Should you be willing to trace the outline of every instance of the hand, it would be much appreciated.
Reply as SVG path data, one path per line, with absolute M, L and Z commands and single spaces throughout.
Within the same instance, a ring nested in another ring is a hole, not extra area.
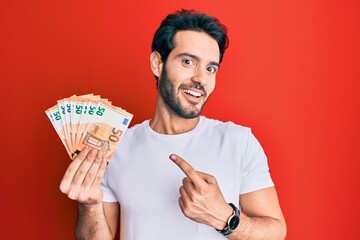
M 228 205 L 223 196 L 216 180 L 214 177 L 208 174 L 196 171 L 193 167 L 180 157 L 172 153 L 169 158 L 188 176 L 183 179 L 183 184 L 179 190 L 180 194 L 179 203 L 181 209 L 185 216 L 199 223 L 203 223 L 218 229 L 222 229 L 226 226 L 226 222 L 233 212 L 232 208 Z
M 70 198 L 86 205 L 94 205 L 102 202 L 103 194 L 100 187 L 107 165 L 107 161 L 103 157 L 103 152 L 95 149 L 84 148 L 80 153 L 72 162 L 67 169 L 61 182 L 60 186 L 60 190 Z

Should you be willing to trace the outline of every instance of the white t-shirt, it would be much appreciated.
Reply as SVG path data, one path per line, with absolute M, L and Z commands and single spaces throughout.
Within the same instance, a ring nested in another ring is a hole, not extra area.
M 239 202 L 239 195 L 268 187 L 273 186 L 264 152 L 259 143 L 248 128 L 237 125 L 231 122 L 224 123 L 201 116 L 198 125 L 191 131 L 176 135 L 166 135 L 157 133 L 150 128 L 148 120 L 129 129 L 124 136 L 108 166 L 102 186 L 104 194 L 103 202 L 119 202 L 121 206 L 121 221 L 120 240 L 198 240 L 227 239 L 213 228 L 206 225 L 197 223 L 184 216 L 178 204 L 179 194 L 179 188 L 185 175 L 178 166 L 169 159 L 169 155 L 174 153 L 182 157 L 198 171 L 213 175 L 217 180 L 226 201 L 231 202 L 238 206 Z

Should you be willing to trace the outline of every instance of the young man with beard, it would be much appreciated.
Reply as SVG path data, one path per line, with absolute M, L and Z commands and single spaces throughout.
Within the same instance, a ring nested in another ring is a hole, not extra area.
M 153 118 L 131 128 L 127 132 L 108 166 L 102 158 L 103 153 L 94 150 L 84 149 L 70 165 L 60 185 L 61 190 L 72 199 L 77 200 L 79 217 L 76 226 L 76 236 L 80 239 L 114 239 L 119 215 L 121 220 L 120 238 L 124 240 L 199 239 L 284 239 L 286 234 L 286 225 L 268 169 L 266 157 L 260 145 L 249 129 L 230 122 L 225 123 L 201 116 L 201 110 L 215 88 L 216 74 L 228 43 L 225 27 L 215 18 L 192 11 L 183 10 L 167 16 L 155 34 L 150 59 L 151 68 L 157 80 L 158 92 L 155 112 Z

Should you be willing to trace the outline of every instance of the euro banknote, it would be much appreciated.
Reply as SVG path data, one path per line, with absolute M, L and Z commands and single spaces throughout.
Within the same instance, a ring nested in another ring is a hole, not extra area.
M 45 112 L 65 147 L 70 158 L 74 158 L 84 147 L 89 147 L 104 151 L 104 157 L 109 162 L 127 129 L 134 115 L 119 107 L 113 106 L 111 102 L 107 99 L 101 98 L 99 95 L 89 94 L 78 96 L 74 95 L 57 101 L 57 104 L 49 108 Z

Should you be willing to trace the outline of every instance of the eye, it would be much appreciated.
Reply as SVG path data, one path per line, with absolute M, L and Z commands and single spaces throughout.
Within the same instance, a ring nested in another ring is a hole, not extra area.
M 213 67 L 207 67 L 207 71 L 210 73 L 216 73 L 217 72 L 217 68 Z
M 190 66 L 194 66 L 195 64 L 195 62 L 193 60 L 189 59 L 183 59 L 182 62 L 186 65 Z

